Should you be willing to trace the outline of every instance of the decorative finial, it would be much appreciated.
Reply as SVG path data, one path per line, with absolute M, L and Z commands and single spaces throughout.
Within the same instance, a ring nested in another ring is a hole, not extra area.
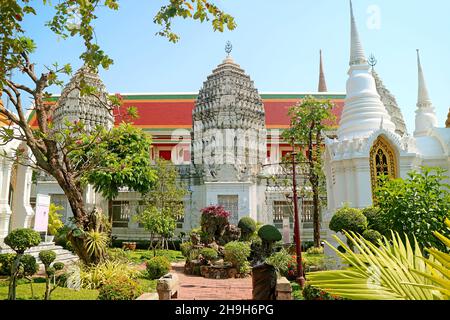
M 373 69 L 377 63 L 377 61 L 374 55 L 372 54 L 371 54 L 368 61 L 369 64 Z
M 227 41 L 225 48 L 225 52 L 227 53 L 227 57 L 229 57 L 232 51 L 233 47 L 230 41 Z

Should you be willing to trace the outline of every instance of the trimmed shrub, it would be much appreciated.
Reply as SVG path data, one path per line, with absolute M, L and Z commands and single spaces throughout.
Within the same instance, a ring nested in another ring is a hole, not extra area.
M 98 300 L 134 300 L 140 296 L 144 292 L 138 282 L 128 277 L 122 275 L 122 276 L 117 277 L 109 279 L 100 287 L 99 291 Z
M 187 258 L 188 256 L 189 258 L 189 254 L 193 247 L 192 244 L 192 242 L 188 241 L 183 243 L 180 246 L 180 250 L 183 256 Z
M 332 218 L 330 222 L 329 227 L 334 232 L 351 231 L 362 234 L 367 228 L 367 218 L 362 214 L 361 210 L 356 209 L 354 208 L 344 207 L 336 211 Z
M 20 276 L 23 277 L 28 277 L 33 275 L 39 271 L 39 266 L 36 262 L 36 260 L 34 256 L 28 254 L 24 254 L 20 259 L 20 267 L 21 272 Z
M 170 269 L 170 262 L 166 257 L 160 256 L 158 256 L 151 259 L 146 263 L 147 273 L 149 279 L 153 280 L 158 279 L 168 273 Z
M 250 265 L 247 259 L 249 258 L 251 252 L 250 248 L 250 244 L 246 242 L 233 241 L 226 244 L 224 248 L 225 254 L 224 260 L 231 263 L 235 267 L 238 269 L 239 273 L 245 273 L 249 271 Z
M 0 254 L 0 275 L 4 276 L 8 276 L 11 274 L 11 270 L 12 264 L 15 258 L 15 254 L 11 253 L 6 253 L 4 254 Z
M 250 217 L 244 217 L 239 220 L 238 225 L 238 226 L 241 230 L 241 239 L 245 241 L 248 241 L 251 236 L 256 230 L 256 222 Z
M 50 266 L 52 262 L 56 259 L 56 254 L 54 251 L 50 250 L 45 250 L 40 252 L 39 253 L 39 257 L 42 262 L 46 267 Z
M 382 240 L 382 236 L 378 231 L 369 229 L 371 230 L 368 230 L 364 231 L 362 235 L 364 239 L 365 239 L 376 245 L 378 244 L 378 240 Z
M 381 234 L 386 234 L 387 230 L 390 230 L 385 225 L 382 219 L 382 213 L 380 209 L 376 207 L 369 207 L 362 210 L 363 215 L 367 218 L 368 225 L 368 229 L 371 229 L 377 231 Z
M 275 226 L 271 225 L 265 225 L 260 228 L 258 232 L 258 236 L 264 241 L 273 242 L 279 241 L 283 238 L 280 232 Z
M 18 229 L 14 230 L 5 237 L 4 242 L 6 244 L 19 254 L 23 254 L 26 250 L 32 247 L 37 246 L 41 242 L 41 238 L 39 233 L 31 229 L 24 228 L 22 229 Z
M 208 261 L 214 261 L 218 259 L 218 253 L 215 249 L 211 248 L 204 248 L 200 250 L 200 253 L 203 257 L 205 259 Z
M 65 264 L 61 262 L 55 262 L 53 265 L 53 266 L 57 272 L 58 271 L 63 270 L 65 266 Z
M 316 255 L 323 254 L 324 252 L 324 248 L 322 247 L 310 247 L 309 249 L 308 247 L 307 253 L 311 255 Z

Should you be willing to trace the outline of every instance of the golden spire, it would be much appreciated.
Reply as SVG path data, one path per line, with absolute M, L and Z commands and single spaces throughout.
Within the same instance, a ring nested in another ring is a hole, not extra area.
M 322 50 L 320 50 L 320 72 L 319 79 L 318 92 L 325 92 L 329 91 L 327 89 L 326 81 L 324 73 L 323 63 L 322 54 Z

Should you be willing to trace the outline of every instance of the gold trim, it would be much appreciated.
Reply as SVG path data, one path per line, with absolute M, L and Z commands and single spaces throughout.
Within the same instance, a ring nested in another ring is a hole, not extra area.
M 387 171 L 387 175 L 390 179 L 394 179 L 398 178 L 397 159 L 394 148 L 391 145 L 384 137 L 380 136 L 374 143 L 370 151 L 370 170 L 371 174 L 372 196 L 374 204 L 376 203 L 375 195 L 374 192 L 378 185 L 378 178 L 380 170 Z M 376 160 L 378 155 L 378 161 Z

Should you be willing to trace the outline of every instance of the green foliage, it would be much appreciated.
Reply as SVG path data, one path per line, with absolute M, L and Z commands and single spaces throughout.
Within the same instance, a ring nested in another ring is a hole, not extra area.
M 49 208 L 48 227 L 48 234 L 50 235 L 54 235 L 54 236 L 58 234 L 58 232 L 64 225 L 61 219 L 62 215 L 57 213 L 65 208 L 61 207 L 63 206 L 58 206 L 52 203 L 51 203 Z
M 386 235 L 389 229 L 386 227 L 382 220 L 382 214 L 381 210 L 377 207 L 369 207 L 362 210 L 363 215 L 367 218 L 368 224 L 368 229 L 376 230 L 377 231 L 382 234 Z
M 244 241 L 248 241 L 252 235 L 256 230 L 256 222 L 250 217 L 244 217 L 239 220 L 238 225 L 238 226 L 241 230 L 241 239 Z
M 34 256 L 27 254 L 21 256 L 20 260 L 19 269 L 19 277 L 30 277 L 32 276 L 39 271 L 39 266 L 36 262 L 36 260 Z
M 54 251 L 50 250 L 44 250 L 40 252 L 39 253 L 39 257 L 42 262 L 47 269 L 56 258 L 56 254 Z
M 128 260 L 128 256 L 126 251 L 120 248 L 109 248 L 107 251 L 108 260 L 110 261 L 119 262 L 127 262 Z
M 99 291 L 98 300 L 134 300 L 138 298 L 143 292 L 140 284 L 136 281 L 128 277 L 124 276 L 120 276 L 115 278 L 109 279 L 100 287 Z
M 169 238 L 172 236 L 174 231 L 176 227 L 176 220 L 172 217 L 171 212 L 166 211 L 160 212 L 157 208 L 153 207 L 149 207 L 138 215 L 138 221 L 142 224 L 144 228 L 152 234 L 157 235 L 161 235 L 162 237 Z
M 81 265 L 79 269 L 81 283 L 81 287 L 87 289 L 97 289 L 109 279 L 116 278 L 124 275 L 130 278 L 137 278 L 141 273 L 136 267 L 136 266 L 129 263 L 125 263 L 116 261 L 107 261 L 94 266 L 89 266 Z
M 188 241 L 181 244 L 180 247 L 181 252 L 184 257 L 188 257 L 189 255 L 189 253 L 193 247 L 191 242 Z
M 212 248 L 202 248 L 200 251 L 200 253 L 203 257 L 205 259 L 212 262 L 218 259 L 218 254 L 217 250 L 216 250 Z
M 106 233 L 94 230 L 91 230 L 85 233 L 86 240 L 85 238 L 85 243 L 86 249 L 88 254 L 92 256 L 104 257 L 106 255 L 106 251 L 109 239 L 108 235 Z
M 250 265 L 247 259 L 249 258 L 251 252 L 250 247 L 250 243 L 244 242 L 235 241 L 227 243 L 224 247 L 224 261 L 230 262 L 232 265 L 238 269 L 239 273 L 245 273 L 249 271 Z
M 335 232 L 352 231 L 358 233 L 364 232 L 367 228 L 367 218 L 362 214 L 361 210 L 354 208 L 350 208 L 346 206 L 336 211 L 331 220 L 329 226 L 330 229 Z
M 11 273 L 11 267 L 16 255 L 12 253 L 6 253 L 4 254 L 0 254 L 0 275 L 3 276 L 9 276 Z
M 151 280 L 158 279 L 160 278 L 169 272 L 170 268 L 170 262 L 166 257 L 158 256 L 149 260 L 146 264 L 148 278 Z
M 308 248 L 306 252 L 308 253 L 306 254 L 312 255 L 316 255 L 323 254 L 324 252 L 324 248 L 322 247 L 311 247 L 309 248 Z
M 315 300 L 343 300 L 343 299 L 335 295 L 333 295 L 319 288 L 310 285 L 306 285 L 302 292 L 302 293 L 304 300 L 312 301 Z
M 91 143 L 87 146 L 72 153 L 72 160 L 76 163 L 86 159 L 96 158 L 96 170 L 85 171 L 83 177 L 83 181 L 93 185 L 96 191 L 101 193 L 106 199 L 113 199 L 117 197 L 119 188 L 124 187 L 128 187 L 133 190 L 144 194 L 150 191 L 156 179 L 155 171 L 151 165 L 149 150 L 151 145 L 151 138 L 142 130 L 126 123 L 122 123 L 109 131 L 102 131 L 97 143 Z
M 281 276 L 286 276 L 288 272 L 290 263 L 292 262 L 292 257 L 289 253 L 289 252 L 284 249 L 283 249 L 278 252 L 275 253 L 268 257 L 265 261 L 265 263 L 274 267 Z
M 31 229 L 18 229 L 14 230 L 7 235 L 4 240 L 4 243 L 11 247 L 15 252 L 22 254 L 26 250 L 32 247 L 37 246 L 41 242 L 41 238 L 39 233 Z
M 61 262 L 55 262 L 53 265 L 53 266 L 57 272 L 58 271 L 63 270 L 65 266 L 65 264 Z
M 447 178 L 443 169 L 422 167 L 421 173 L 413 171 L 409 173 L 407 179 L 384 180 L 375 193 L 378 205 L 382 212 L 382 220 L 387 229 L 391 229 L 407 236 L 416 238 L 420 246 L 425 247 L 434 247 L 442 251 L 447 250 L 445 246 L 434 236 L 433 232 L 439 232 L 450 238 L 450 232 L 445 226 L 445 219 L 450 217 L 450 186 L 444 182 Z
M 376 245 L 378 244 L 378 241 L 382 239 L 382 235 L 377 231 L 376 230 L 368 229 L 363 232 L 362 235 L 364 238 L 365 239 L 371 242 Z
M 271 225 L 265 225 L 260 228 L 258 232 L 258 236 L 264 241 L 273 242 L 279 241 L 283 238 L 280 232 L 275 226 Z

